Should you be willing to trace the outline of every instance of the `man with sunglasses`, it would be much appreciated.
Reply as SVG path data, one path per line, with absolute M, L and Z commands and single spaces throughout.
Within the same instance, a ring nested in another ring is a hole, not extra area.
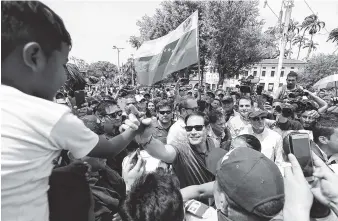
M 167 143 L 167 138 L 169 130 L 173 123 L 173 111 L 172 104 L 173 103 L 168 100 L 163 100 L 158 103 L 156 107 L 157 119 L 155 123 L 153 135 L 153 137 L 158 139 L 165 144 Z
M 267 112 L 260 110 L 256 110 L 258 111 L 253 111 L 249 112 L 248 116 L 251 126 L 244 129 L 239 134 L 250 134 L 256 137 L 261 143 L 261 152 L 267 157 L 273 161 L 279 166 L 283 161 L 283 143 L 282 136 L 276 132 L 270 129 L 265 126 L 265 120 L 267 116 Z

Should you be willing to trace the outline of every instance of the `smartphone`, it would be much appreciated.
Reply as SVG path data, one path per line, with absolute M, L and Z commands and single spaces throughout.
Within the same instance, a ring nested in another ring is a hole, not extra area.
M 185 205 L 186 211 L 191 214 L 192 214 L 197 217 L 201 219 L 207 218 L 206 215 L 208 214 L 206 214 L 209 208 L 207 205 L 195 200 L 189 200 Z
M 76 102 L 76 106 L 79 108 L 81 108 L 81 105 L 85 103 L 86 102 L 85 99 L 85 91 L 83 90 L 78 90 L 80 91 L 75 91 L 74 95 L 75 97 Z
M 304 133 L 299 133 L 301 134 L 294 134 L 290 135 L 289 139 L 290 143 L 290 152 L 295 155 L 303 171 L 303 173 L 308 182 L 312 181 L 314 180 L 313 173 L 313 167 L 314 169 L 310 144 L 310 140 L 309 135 Z

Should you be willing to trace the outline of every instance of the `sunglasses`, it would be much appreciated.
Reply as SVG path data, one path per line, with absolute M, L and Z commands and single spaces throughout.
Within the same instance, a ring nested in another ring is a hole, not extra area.
M 188 132 L 190 132 L 194 129 L 197 131 L 202 131 L 204 127 L 204 125 L 196 125 L 192 126 L 185 126 L 185 130 Z
M 172 113 L 172 111 L 160 111 L 158 112 L 162 115 L 167 114 L 168 115 Z
M 222 103 L 225 104 L 230 104 L 234 102 L 231 100 L 222 100 Z
M 132 104 L 133 105 L 135 105 L 135 103 L 126 103 L 126 106 L 128 106 Z
M 262 121 L 266 119 L 266 117 L 255 117 L 250 119 L 253 121 Z
M 122 116 L 122 111 L 117 111 L 119 112 L 116 112 L 109 114 L 104 115 L 106 116 L 113 119 L 117 118 L 118 115 L 119 117 Z

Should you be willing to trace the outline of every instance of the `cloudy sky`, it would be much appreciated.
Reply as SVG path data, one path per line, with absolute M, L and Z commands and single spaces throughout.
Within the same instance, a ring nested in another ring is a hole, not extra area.
M 140 35 L 136 22 L 146 14 L 151 16 L 155 13 L 155 9 L 160 7 L 160 1 L 137 1 L 47 1 L 46 4 L 62 17 L 68 30 L 72 36 L 73 42 L 73 47 L 70 55 L 84 59 L 88 62 L 103 61 L 108 61 L 117 64 L 117 52 L 111 48 L 115 45 L 124 48 L 120 54 L 120 63 L 125 62 L 135 51 L 127 41 L 131 35 Z M 326 41 L 329 31 L 338 27 L 338 0 L 306 0 L 311 9 L 316 13 L 318 13 L 319 19 L 326 23 L 326 29 L 324 29 L 313 39 L 320 44 L 316 53 L 331 53 L 337 49 L 333 43 Z M 301 22 L 304 18 L 312 13 L 304 0 L 295 0 L 295 6 L 292 11 L 292 18 Z M 264 1 L 260 1 L 259 7 L 261 19 L 265 20 L 265 28 L 275 25 L 277 21 L 276 17 L 268 7 L 263 8 Z M 268 0 L 268 3 L 274 12 L 278 15 L 281 7 L 282 0 Z M 306 51 L 300 57 L 305 57 Z

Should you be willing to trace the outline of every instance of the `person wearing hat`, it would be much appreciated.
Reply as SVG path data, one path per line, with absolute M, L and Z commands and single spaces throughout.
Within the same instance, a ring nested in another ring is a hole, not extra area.
M 221 101 L 222 102 L 222 106 L 226 121 L 228 121 L 233 117 L 239 115 L 234 109 L 234 101 L 232 97 L 228 95 L 225 95 Z
M 278 167 L 263 154 L 257 151 L 243 147 L 239 147 L 228 153 L 223 159 L 222 162 L 216 172 L 216 180 L 214 184 L 214 194 L 216 206 L 218 210 L 218 221 L 242 220 L 259 221 L 266 221 L 270 220 L 278 214 L 284 208 L 284 184 L 283 177 Z
M 261 143 L 262 148 L 261 152 L 267 157 L 274 162 L 279 165 L 283 162 L 283 143 L 282 136 L 276 132 L 266 127 L 265 122 L 266 116 L 267 118 L 268 113 L 264 111 L 259 109 L 260 110 L 254 110 L 248 113 L 248 119 L 251 125 L 242 130 L 239 134 L 250 134 L 256 137 Z
M 224 98 L 225 94 L 224 94 L 223 90 L 218 89 L 216 92 L 216 95 L 218 99 L 222 100 Z

